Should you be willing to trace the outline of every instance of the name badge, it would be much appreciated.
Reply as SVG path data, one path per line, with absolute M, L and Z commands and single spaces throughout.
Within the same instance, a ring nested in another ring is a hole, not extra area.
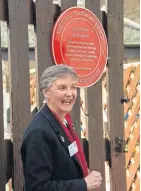
M 70 157 L 71 157 L 78 152 L 78 148 L 75 140 L 73 143 L 72 143 L 68 146 Z

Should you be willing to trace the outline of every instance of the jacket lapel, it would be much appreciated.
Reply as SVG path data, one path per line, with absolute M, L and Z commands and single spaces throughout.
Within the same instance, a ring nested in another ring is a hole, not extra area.
M 54 115 L 51 111 L 46 104 L 41 108 L 40 112 L 46 117 L 46 118 L 50 124 L 52 128 L 56 134 L 59 140 L 63 146 L 67 151 L 68 153 L 68 147 L 70 143 L 66 135 L 61 126 L 61 125 Z
M 69 140 L 68 139 L 68 138 L 63 129 L 61 126 L 61 125 L 54 115 L 45 103 L 44 106 L 40 109 L 39 113 L 40 111 L 46 118 L 50 124 L 57 136 L 62 145 L 65 149 L 68 154 L 70 155 L 69 153 L 68 146 L 71 144 Z M 82 170 L 80 164 L 76 156 L 74 154 L 71 158 L 75 161 L 78 166 L 79 164 L 79 166 L 82 172 Z

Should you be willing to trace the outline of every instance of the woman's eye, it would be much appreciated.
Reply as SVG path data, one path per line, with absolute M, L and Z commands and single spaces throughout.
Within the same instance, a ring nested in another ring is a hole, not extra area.
M 72 89 L 77 89 L 77 87 L 75 86 L 73 86 Z
M 65 88 L 65 86 L 62 86 L 57 89 L 64 90 Z

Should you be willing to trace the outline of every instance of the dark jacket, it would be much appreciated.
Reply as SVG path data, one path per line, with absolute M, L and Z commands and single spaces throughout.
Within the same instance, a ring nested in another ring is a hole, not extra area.
M 87 191 L 86 183 L 83 177 L 82 171 L 76 156 L 70 157 L 68 149 L 70 143 L 63 130 L 61 126 L 53 114 L 47 106 L 48 105 L 44 105 L 42 109 L 37 113 L 29 126 L 25 132 L 21 148 L 21 155 L 23 164 L 23 168 L 25 181 L 25 191 Z

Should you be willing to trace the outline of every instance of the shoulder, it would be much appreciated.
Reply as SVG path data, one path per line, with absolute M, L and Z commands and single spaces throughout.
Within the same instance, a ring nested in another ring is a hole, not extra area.
M 27 141 L 29 139 L 38 139 L 40 138 L 49 140 L 51 139 L 53 134 L 53 129 L 52 131 L 51 125 L 47 119 L 43 116 L 41 112 L 38 112 L 33 119 L 29 125 L 26 129 L 23 136 L 23 142 Z

